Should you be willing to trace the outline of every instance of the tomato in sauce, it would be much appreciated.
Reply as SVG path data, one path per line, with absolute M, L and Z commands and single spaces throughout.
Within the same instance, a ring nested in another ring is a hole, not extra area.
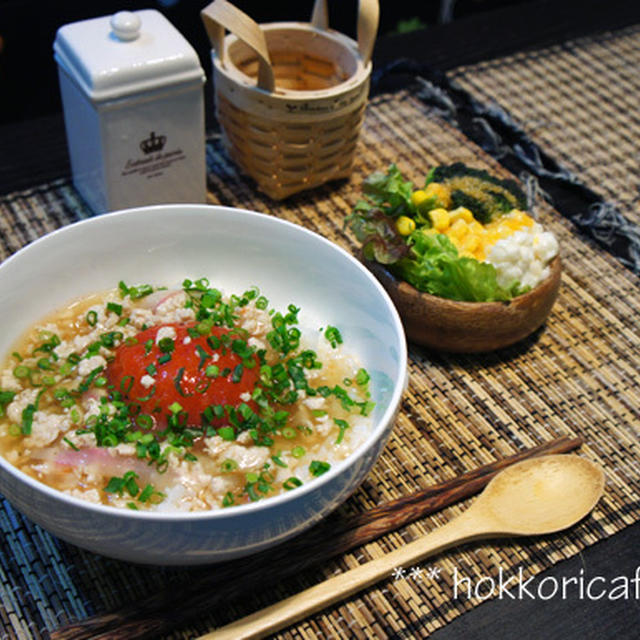
M 258 360 L 254 354 L 242 357 L 232 349 L 233 341 L 239 339 L 231 330 L 214 326 L 206 336 L 191 337 L 188 330 L 195 325 L 177 324 L 166 324 L 149 328 L 136 335 L 135 341 L 125 342 L 116 349 L 114 359 L 107 368 L 107 378 L 116 390 L 122 392 L 126 401 L 140 405 L 142 413 L 150 414 L 160 426 L 164 425 L 174 403 L 178 403 L 188 416 L 186 424 L 193 426 L 201 426 L 203 413 L 207 407 L 219 405 L 237 407 L 245 402 L 253 411 L 257 411 L 257 405 L 249 398 L 258 380 Z M 158 332 L 164 327 L 171 329 L 163 331 L 176 336 L 157 340 Z M 223 418 L 211 421 L 216 427 L 223 423 Z

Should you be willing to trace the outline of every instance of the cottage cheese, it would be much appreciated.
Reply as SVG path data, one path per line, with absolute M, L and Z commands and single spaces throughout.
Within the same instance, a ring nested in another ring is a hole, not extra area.
M 496 268 L 498 284 L 504 287 L 508 287 L 516 280 L 520 282 L 522 286 L 534 288 L 548 276 L 550 270 L 548 264 L 558 253 L 558 243 L 552 232 L 544 231 L 541 225 L 536 222 L 533 226 L 522 229 L 498 241 L 488 249 L 487 261 Z

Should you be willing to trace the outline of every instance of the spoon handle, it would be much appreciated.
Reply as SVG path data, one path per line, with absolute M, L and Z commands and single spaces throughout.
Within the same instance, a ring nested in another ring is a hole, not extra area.
M 432 532 L 410 543 L 383 556 L 340 574 L 312 587 L 205 635 L 201 636 L 198 640 L 246 640 L 263 637 L 312 614 L 369 586 L 384 578 L 388 578 L 394 569 L 406 568 L 433 554 L 456 544 L 487 535 L 492 531 L 490 524 L 484 520 L 481 513 L 470 508 L 467 512 Z

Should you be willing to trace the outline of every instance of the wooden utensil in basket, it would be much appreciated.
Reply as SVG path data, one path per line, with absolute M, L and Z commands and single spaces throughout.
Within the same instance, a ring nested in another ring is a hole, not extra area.
M 298 192 L 350 174 L 368 96 L 372 52 L 378 25 L 379 13 L 378 0 L 359 0 L 358 42 L 329 28 L 326 0 L 316 0 L 310 23 L 284 22 L 259 25 L 227 0 L 216 0 L 202 10 L 201 16 L 212 44 L 216 113 L 229 154 L 239 167 L 256 181 L 259 189 L 274 199 L 281 199 Z

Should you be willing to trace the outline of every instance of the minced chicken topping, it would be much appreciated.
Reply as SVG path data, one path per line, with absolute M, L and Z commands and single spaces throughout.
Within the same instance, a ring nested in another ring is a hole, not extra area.
M 239 295 L 225 296 L 205 279 L 185 281 L 179 290 L 157 289 L 148 285 L 128 286 L 121 281 L 117 290 L 76 302 L 29 331 L 6 360 L 0 374 L 0 449 L 6 459 L 23 471 L 60 491 L 92 502 L 136 509 L 197 511 L 242 504 L 291 490 L 322 474 L 351 453 L 366 436 L 373 406 L 369 391 L 369 374 L 343 349 L 341 331 L 330 325 L 303 339 L 298 323 L 298 308 L 290 304 L 285 313 L 269 308 L 269 302 L 255 287 Z

